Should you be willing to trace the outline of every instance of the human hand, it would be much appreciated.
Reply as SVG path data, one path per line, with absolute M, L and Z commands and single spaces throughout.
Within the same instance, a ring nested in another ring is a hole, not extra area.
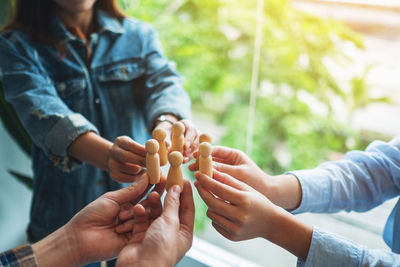
M 213 227 L 223 236 L 233 241 L 238 241 L 258 237 L 262 237 L 278 245 L 292 253 L 304 261 L 306 260 L 311 242 L 313 230 L 311 226 L 307 225 L 285 210 L 274 204 L 263 195 L 244 183 L 226 174 L 214 170 L 213 178 L 199 172 L 195 174 L 196 180 L 195 185 L 201 197 L 208 206 L 207 216 L 212 220 Z
M 143 174 L 134 184 L 119 190 L 106 193 L 91 203 L 74 216 L 67 224 L 40 241 L 32 245 L 35 254 L 38 260 L 39 266 L 78 266 L 115 257 L 119 252 L 128 242 L 131 236 L 127 234 L 120 234 L 115 231 L 118 221 L 118 216 L 121 211 L 121 207 L 127 203 L 136 204 L 143 198 L 150 187 L 148 183 L 148 179 L 147 174 Z M 158 193 L 152 192 L 154 201 L 150 201 L 149 206 L 154 206 L 155 209 L 160 208 L 160 198 Z M 165 184 L 165 178 L 160 185 L 161 189 Z M 158 194 L 158 201 L 156 196 L 154 194 Z
M 190 120 L 184 119 L 186 120 L 180 120 L 180 122 L 184 125 L 185 129 L 184 134 L 183 132 L 184 137 L 183 158 L 183 163 L 186 163 L 193 159 L 193 152 L 197 150 L 199 145 L 198 140 L 199 132 L 197 129 Z M 172 125 L 169 123 L 162 122 L 164 123 L 160 123 L 155 127 L 158 128 L 163 128 L 166 132 L 167 134 L 165 140 L 167 147 L 168 151 L 171 146 L 171 137 Z M 177 119 L 171 115 L 168 115 L 170 120 L 173 121 L 172 118 L 173 118 Z
M 139 204 L 134 207 L 135 221 L 132 239 L 126 247 L 118 254 L 117 266 L 174 266 L 184 255 L 191 246 L 193 238 L 194 215 L 195 211 L 191 186 L 189 182 L 184 180 L 184 188 L 181 194 L 179 186 L 172 186 L 165 197 L 164 210 L 159 218 L 150 223 L 149 216 L 145 211 L 144 207 Z
M 110 150 L 108 160 L 108 167 L 110 175 L 113 179 L 117 181 L 122 183 L 131 182 L 135 181 L 142 173 L 143 169 L 146 165 L 146 151 L 145 147 L 136 142 L 129 137 L 125 136 L 121 136 L 116 138 Z
M 198 151 L 199 141 L 198 143 L 199 132 L 198 130 L 190 120 L 181 120 L 185 127 L 184 138 L 184 142 L 183 157 L 184 155 L 183 163 L 186 163 L 193 159 L 193 154 L 197 149 Z
M 261 170 L 245 153 L 239 150 L 221 146 L 213 146 L 212 152 L 213 162 L 213 167 L 214 169 L 227 174 L 233 177 L 250 186 L 266 196 L 268 190 L 267 188 L 268 175 Z M 194 163 L 189 166 L 190 171 L 196 171 L 196 167 Z
M 225 237 L 233 241 L 245 240 L 257 237 L 263 237 L 268 239 L 272 231 L 274 231 L 275 218 L 278 213 L 280 208 L 271 203 L 266 197 L 251 187 L 227 174 L 214 170 L 213 178 L 199 172 L 195 173 L 197 181 L 194 183 L 201 197 L 208 207 L 207 215 L 212 221 L 213 227 L 221 234 Z

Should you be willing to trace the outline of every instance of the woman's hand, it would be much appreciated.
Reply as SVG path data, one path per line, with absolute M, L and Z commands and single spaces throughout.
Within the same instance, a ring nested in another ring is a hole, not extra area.
M 136 180 L 142 173 L 143 169 L 146 165 L 146 151 L 145 147 L 136 142 L 129 137 L 125 136 L 121 136 L 116 138 L 114 143 L 111 148 L 109 152 L 108 163 L 108 167 L 110 175 L 113 179 L 119 182 L 126 183 L 132 182 Z
M 207 215 L 212 221 L 213 227 L 221 234 L 227 238 L 234 241 L 245 240 L 258 237 L 268 238 L 273 227 L 274 220 L 272 219 L 278 212 L 278 207 L 274 205 L 264 196 L 249 186 L 227 174 L 222 173 L 218 171 L 214 171 L 213 178 L 199 172 L 195 174 L 196 180 L 195 185 L 201 197 L 208 207 Z
M 198 140 L 199 136 L 199 132 L 197 129 L 190 120 L 181 120 L 185 127 L 184 138 L 184 145 L 183 154 L 184 158 L 183 163 L 187 163 L 188 162 L 194 158 L 193 153 L 198 150 L 199 143 Z
M 213 178 L 199 172 L 195 174 L 196 180 L 195 185 L 201 197 L 208 207 L 207 215 L 212 221 L 212 225 L 220 234 L 229 239 L 235 241 L 245 240 L 251 238 L 262 237 L 284 248 L 303 260 L 307 258 L 308 251 L 310 246 L 313 228 L 305 224 L 283 209 L 275 205 L 264 196 L 246 184 L 226 174 L 214 170 Z
M 193 159 L 193 152 L 198 149 L 198 140 L 199 132 L 190 120 L 179 120 L 185 126 L 184 137 L 183 158 L 183 163 L 186 163 Z M 171 146 L 171 133 L 172 125 L 168 122 L 163 122 L 156 125 L 156 128 L 162 128 L 166 131 L 167 135 L 166 136 L 165 141 L 167 145 L 167 151 Z M 174 122 L 178 121 L 173 115 L 169 115 L 169 120 Z
M 265 173 L 242 151 L 221 146 L 213 146 L 212 154 L 213 160 L 213 167 L 214 169 L 227 174 L 233 177 L 250 186 L 264 195 L 266 195 L 268 190 L 267 188 L 267 184 L 269 176 Z M 195 164 L 191 164 L 188 168 L 192 171 L 196 171 Z

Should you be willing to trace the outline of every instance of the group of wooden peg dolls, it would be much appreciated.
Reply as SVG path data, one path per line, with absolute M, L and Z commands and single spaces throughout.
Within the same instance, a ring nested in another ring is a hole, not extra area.
M 160 181 L 160 166 L 165 166 L 169 161 L 170 165 L 167 177 L 166 187 L 167 191 L 172 185 L 179 185 L 182 191 L 183 189 L 183 175 L 180 167 L 183 161 L 184 134 L 185 128 L 182 122 L 177 122 L 172 125 L 171 136 L 171 148 L 167 150 L 166 140 L 165 142 L 166 132 L 163 128 L 157 128 L 153 131 L 152 136 L 153 139 L 148 140 L 145 145 L 147 153 L 146 158 L 146 166 L 150 184 L 158 184 Z M 211 137 L 206 134 L 201 134 L 199 138 L 199 144 L 200 142 L 198 153 L 196 159 L 196 169 L 212 178 L 212 159 L 211 154 L 212 150 L 211 143 Z

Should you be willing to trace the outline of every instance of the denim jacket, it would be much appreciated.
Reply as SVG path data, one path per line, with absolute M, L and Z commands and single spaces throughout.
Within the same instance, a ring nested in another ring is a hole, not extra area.
M 79 162 L 67 156 L 67 148 L 78 136 L 88 131 L 92 131 L 111 141 L 122 135 L 130 136 L 139 143 L 144 143 L 149 137 L 147 130 L 157 116 L 163 113 L 170 113 L 182 118 L 190 118 L 190 100 L 183 88 L 181 79 L 170 62 L 164 57 L 156 32 L 149 24 L 128 18 L 120 22 L 98 10 L 95 17 L 98 23 L 98 31 L 92 34 L 88 41 L 92 52 L 90 66 L 86 65 L 86 49 L 84 41 L 71 34 L 56 16 L 54 19 L 52 35 L 63 40 L 66 46 L 66 52 L 64 57 L 52 46 L 35 41 L 25 32 L 17 30 L 7 31 L 0 35 L 0 79 L 3 85 L 6 99 L 13 106 L 34 144 L 32 155 L 34 175 L 34 186 L 30 225 L 27 232 L 31 241 L 37 241 L 67 222 L 76 212 L 106 191 L 118 189 L 122 186 L 109 178 L 109 174 L 89 164 Z

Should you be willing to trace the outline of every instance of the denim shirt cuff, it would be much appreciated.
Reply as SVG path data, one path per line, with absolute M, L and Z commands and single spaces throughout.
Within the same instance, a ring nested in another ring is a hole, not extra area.
M 305 262 L 299 259 L 298 258 L 297 266 L 305 267 L 318 266 L 332 267 L 337 266 L 358 266 L 362 259 L 363 255 L 363 249 L 358 245 L 349 240 L 331 233 L 326 232 L 319 229 L 318 227 L 314 226 L 313 231 L 312 238 L 307 258 Z
M 85 133 L 90 131 L 94 132 L 98 134 L 97 128 L 79 113 L 72 113 L 60 119 L 50 131 L 47 135 L 45 141 L 45 146 L 48 156 L 54 163 L 54 165 L 59 167 L 65 171 L 68 172 L 72 171 L 75 167 L 81 165 L 81 162 L 74 159 L 68 156 L 67 150 L 69 146 L 76 138 Z

